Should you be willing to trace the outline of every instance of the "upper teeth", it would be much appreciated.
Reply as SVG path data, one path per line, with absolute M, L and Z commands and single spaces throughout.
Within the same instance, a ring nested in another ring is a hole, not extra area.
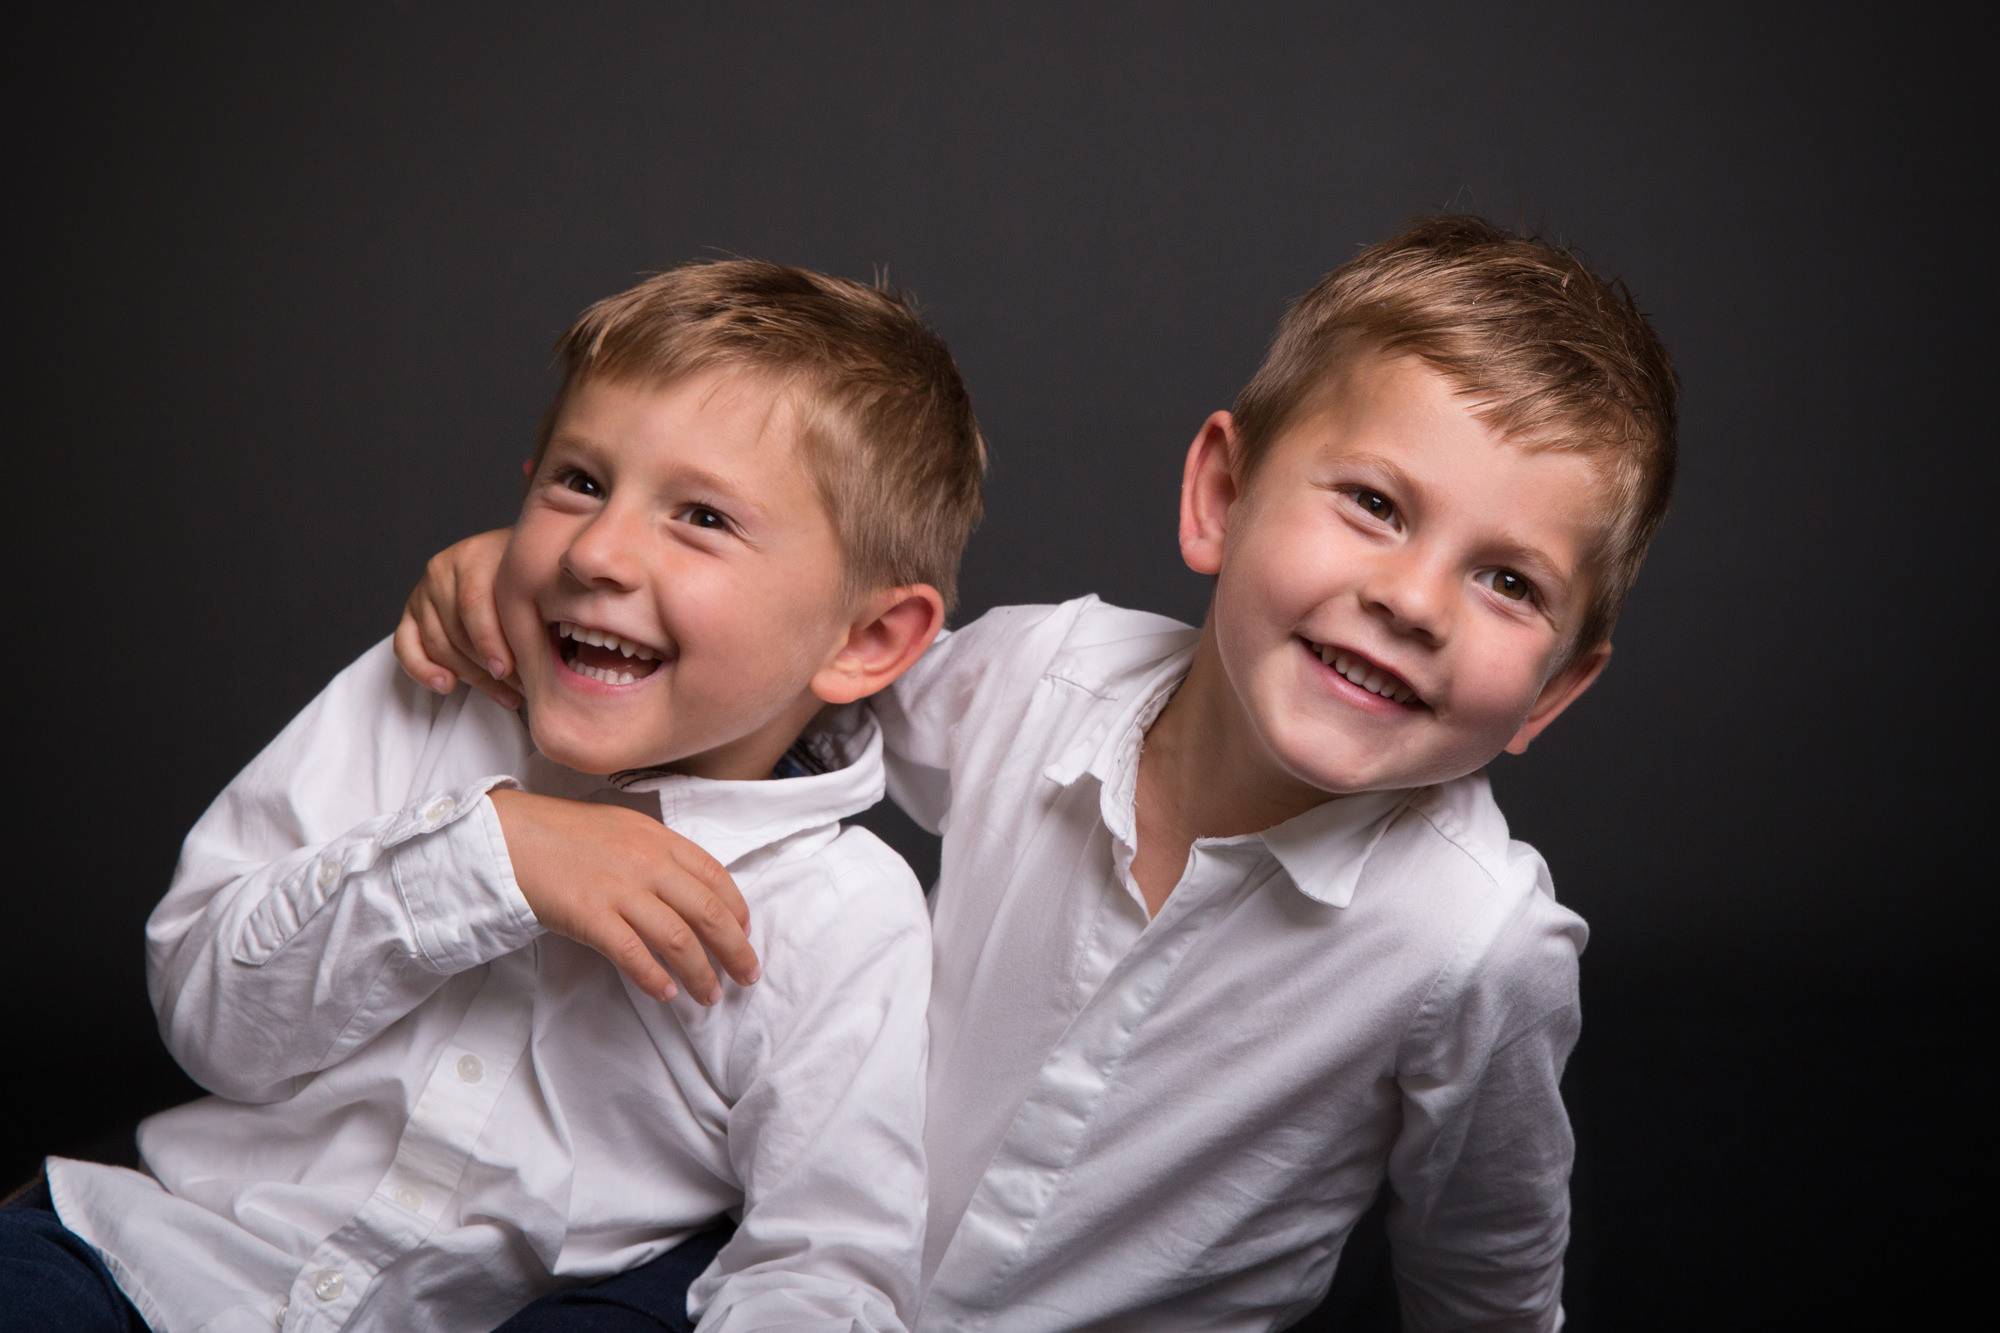
M 1315 644 L 1316 652 L 1322 662 L 1353 683 L 1369 691 L 1399 703 L 1408 703 L 1416 697 L 1414 692 L 1400 682 L 1380 670 L 1333 647 Z
M 642 661 L 653 661 L 659 656 L 655 651 L 643 645 L 626 640 L 615 634 L 578 625 L 568 622 L 558 622 L 558 633 L 562 637 L 597 646 L 608 647 L 624 655 Z

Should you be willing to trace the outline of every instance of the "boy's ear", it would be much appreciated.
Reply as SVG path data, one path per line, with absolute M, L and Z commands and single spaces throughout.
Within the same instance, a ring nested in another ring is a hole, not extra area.
M 1612 650 L 1610 642 L 1603 642 L 1586 651 L 1545 684 L 1522 727 L 1505 747 L 1505 752 L 1518 755 L 1526 752 L 1531 742 L 1594 683 L 1608 663 Z
M 851 623 L 845 639 L 829 661 L 811 679 L 810 687 L 815 696 L 830 704 L 844 704 L 865 698 L 889 686 L 925 652 L 943 627 L 944 609 L 941 595 L 929 585 L 919 584 L 885 590 L 869 599 Z
M 1184 561 L 1197 573 L 1213 575 L 1220 571 L 1230 511 L 1241 495 L 1236 473 L 1239 440 L 1231 413 L 1218 410 L 1205 421 L 1190 447 L 1185 460 L 1180 506 L 1179 542 Z

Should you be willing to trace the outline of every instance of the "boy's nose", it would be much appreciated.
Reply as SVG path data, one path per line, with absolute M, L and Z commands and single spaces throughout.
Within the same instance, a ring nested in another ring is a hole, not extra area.
M 632 530 L 635 518 L 608 504 L 579 531 L 563 553 L 563 570 L 581 584 L 592 587 L 626 589 L 636 586 L 636 533 Z
M 1407 548 L 1385 555 L 1371 567 L 1361 590 L 1364 604 L 1390 622 L 1398 632 L 1432 643 L 1442 642 L 1448 633 L 1456 582 L 1451 572 L 1438 561 L 1427 560 L 1422 552 Z

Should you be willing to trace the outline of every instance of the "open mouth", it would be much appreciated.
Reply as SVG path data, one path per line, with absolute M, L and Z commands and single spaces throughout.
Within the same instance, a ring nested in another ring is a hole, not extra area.
M 1415 708 L 1425 707 L 1423 701 L 1409 684 L 1385 668 L 1359 655 L 1335 646 L 1321 644 L 1301 638 L 1303 645 L 1326 666 L 1355 686 L 1397 704 Z
M 560 620 L 552 626 L 556 647 L 563 663 L 578 674 L 611 685 L 629 685 L 650 675 L 661 666 L 662 654 L 657 650 L 608 632 Z

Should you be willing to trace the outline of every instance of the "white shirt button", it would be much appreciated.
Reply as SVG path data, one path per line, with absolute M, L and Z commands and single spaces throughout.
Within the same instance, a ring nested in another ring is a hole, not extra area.
M 477 1056 L 469 1053 L 460 1057 L 457 1063 L 457 1071 L 462 1080 L 468 1083 L 478 1083 L 483 1076 L 483 1065 Z
M 320 862 L 316 875 L 318 886 L 323 889 L 331 887 L 339 877 L 341 872 L 340 866 L 337 862 L 329 860 Z
M 410 1186 L 402 1186 L 395 1189 L 392 1196 L 396 1204 L 408 1211 L 415 1212 L 421 1208 L 422 1198 L 419 1192 Z
M 431 803 L 424 812 L 425 818 L 433 824 L 440 823 L 451 816 L 457 807 L 455 801 L 450 796 L 441 796 Z
M 338 1299 L 344 1290 L 344 1277 L 337 1271 L 329 1269 L 322 1271 L 315 1275 L 312 1289 L 317 1300 L 328 1302 Z

